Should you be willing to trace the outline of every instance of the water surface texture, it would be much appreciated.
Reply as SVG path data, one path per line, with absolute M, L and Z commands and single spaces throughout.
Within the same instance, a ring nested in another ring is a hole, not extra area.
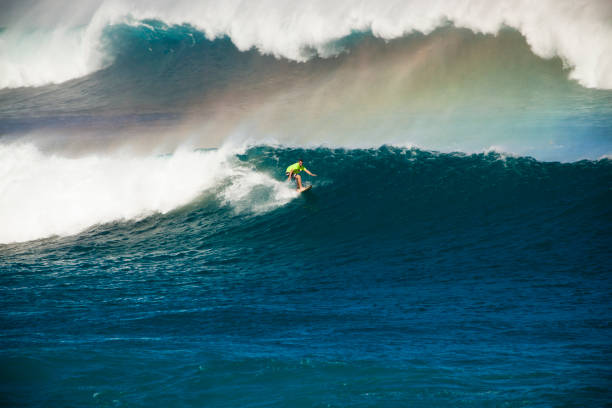
M 76 4 L 53 1 L 4 2 L 0 17 L 0 406 L 42 407 L 607 407 L 612 399 L 612 255 L 612 4 L 602 1 L 483 2 L 479 1 L 275 2 L 87 1 Z M 317 178 L 301 173 L 313 190 L 299 195 L 283 172 L 301 157 Z

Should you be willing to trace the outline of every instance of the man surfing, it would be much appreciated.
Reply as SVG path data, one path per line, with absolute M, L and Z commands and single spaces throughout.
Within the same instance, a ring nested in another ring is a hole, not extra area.
M 295 179 L 297 184 L 297 191 L 302 192 L 306 190 L 311 187 L 304 188 L 302 185 L 301 178 L 299 174 L 302 170 L 311 176 L 316 177 L 316 174 L 311 173 L 309 170 L 304 167 L 302 158 L 299 161 L 287 167 L 286 172 L 287 177 L 288 175 L 288 180 Z

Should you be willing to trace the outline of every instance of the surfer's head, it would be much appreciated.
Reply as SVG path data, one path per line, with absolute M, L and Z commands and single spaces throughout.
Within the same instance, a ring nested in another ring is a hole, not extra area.
M 298 161 L 299 164 L 302 165 L 303 165 L 303 159 L 300 158 Z

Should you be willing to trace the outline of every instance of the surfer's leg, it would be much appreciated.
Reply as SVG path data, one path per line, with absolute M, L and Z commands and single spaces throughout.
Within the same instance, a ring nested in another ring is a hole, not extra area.
M 301 190 L 302 188 L 301 177 L 300 175 L 296 175 L 295 177 L 297 182 L 298 188 L 298 190 Z

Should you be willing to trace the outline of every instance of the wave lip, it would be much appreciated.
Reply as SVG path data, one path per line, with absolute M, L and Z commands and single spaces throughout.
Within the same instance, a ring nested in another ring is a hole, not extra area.
M 246 3 L 238 1 L 214 2 L 161 1 L 151 2 L 133 0 L 128 2 L 103 1 L 93 2 L 95 11 L 83 24 L 81 29 L 67 28 L 61 23 L 66 14 L 58 15 L 56 2 L 40 1 L 30 13 L 47 14 L 53 28 L 46 32 L 32 32 L 19 26 L 9 26 L 0 36 L 0 54 L 5 56 L 0 62 L 0 88 L 43 85 L 77 78 L 109 65 L 113 56 L 104 54 L 101 43 L 105 27 L 117 23 L 140 24 L 143 20 L 155 19 L 170 25 L 189 24 L 199 29 L 210 39 L 228 36 L 241 51 L 256 48 L 262 53 L 304 62 L 314 55 L 325 57 L 337 54 L 340 50 L 330 44 L 357 31 L 370 31 L 376 36 L 388 40 L 400 37 L 415 31 L 427 34 L 441 26 L 450 24 L 479 33 L 495 34 L 506 25 L 523 33 L 535 54 L 544 58 L 559 56 L 571 70 L 570 77 L 586 87 L 612 89 L 612 3 L 606 1 L 544 0 L 539 2 L 502 0 L 495 2 L 479 0 L 465 0 L 454 2 L 441 2 L 394 0 L 370 2 L 331 2 L 320 0 L 295 4 L 290 4 L 276 0 Z

